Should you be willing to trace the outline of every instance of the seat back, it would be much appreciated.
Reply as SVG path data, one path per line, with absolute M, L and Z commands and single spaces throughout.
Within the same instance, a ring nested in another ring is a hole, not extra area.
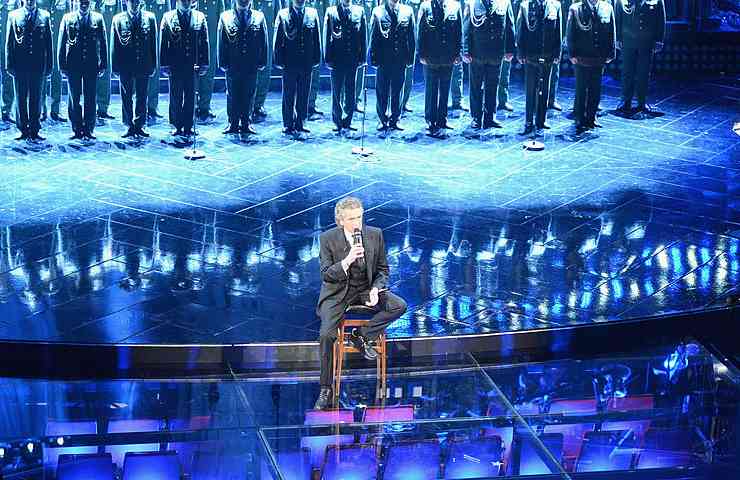
M 617 430 L 611 431 L 590 432 L 586 433 L 580 455 L 576 464 L 576 472 L 594 472 L 627 470 L 632 467 L 637 451 L 637 435 L 632 430 Z
M 538 475 L 554 473 L 559 473 L 550 469 L 544 458 L 545 454 L 534 441 L 531 437 L 524 435 L 516 434 L 513 448 L 512 449 L 512 458 L 510 474 L 515 475 Z M 563 449 L 564 437 L 562 433 L 544 433 L 538 436 L 540 441 L 552 455 L 558 463 L 562 464 L 563 458 Z
M 490 436 L 460 441 L 455 441 L 450 444 L 450 451 L 445 466 L 445 479 L 473 479 L 497 476 L 501 475 L 503 461 L 504 448 L 502 438 L 495 436 Z
M 125 455 L 122 480 L 142 480 L 146 479 L 159 480 L 180 480 L 181 470 L 178 458 L 176 452 L 161 451 L 163 452 L 129 452 Z
M 323 480 L 346 479 L 359 480 L 375 480 L 377 476 L 378 461 L 375 446 L 363 444 L 355 444 L 351 445 L 332 445 L 327 447 L 324 461 L 321 470 L 320 478 Z
M 78 435 L 87 434 L 97 434 L 97 425 L 96 421 L 59 421 L 49 420 L 46 425 L 45 431 L 47 436 L 53 437 L 58 436 Z M 96 454 L 98 450 L 97 446 L 63 447 L 56 448 L 48 447 L 43 450 L 44 464 L 46 467 L 53 468 L 57 465 L 59 456 L 63 454 L 71 455 L 92 454 Z
M 114 473 L 112 458 L 109 453 L 99 454 L 59 454 L 56 475 L 56 480 L 112 480 Z
M 384 471 L 384 480 L 424 480 L 435 479 L 439 477 L 441 466 L 441 446 L 437 440 L 419 440 L 417 441 L 400 442 L 389 446 Z

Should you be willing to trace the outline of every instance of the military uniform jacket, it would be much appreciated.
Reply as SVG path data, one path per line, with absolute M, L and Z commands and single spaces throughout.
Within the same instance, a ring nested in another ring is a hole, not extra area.
M 663 42 L 665 33 L 666 17 L 664 0 L 615 0 L 615 15 L 617 40 L 628 48 L 646 47 L 651 48 L 655 42 Z
M 560 3 L 556 0 L 522 0 L 517 18 L 516 29 L 516 43 L 520 60 L 525 60 L 530 63 L 537 63 L 541 59 L 547 62 L 551 62 L 561 57 L 562 49 L 562 19 Z
M 460 3 L 455 0 L 426 0 L 421 5 L 418 15 L 418 47 L 419 57 L 424 60 L 427 65 L 451 65 L 461 56 L 462 36 L 462 14 Z M 439 18 L 435 18 L 435 3 L 440 6 Z
M 415 35 L 415 21 L 413 11 L 408 5 L 398 4 L 395 15 L 390 14 L 388 3 L 383 3 L 373 9 L 372 15 L 370 37 L 370 59 L 373 66 L 400 64 L 410 66 L 414 64 L 416 46 Z
M 152 76 L 157 64 L 157 29 L 155 17 L 151 12 L 141 11 L 136 19 L 132 18 L 127 12 L 122 12 L 114 16 L 111 29 L 111 66 L 114 73 L 127 75 L 138 76 Z
M 265 17 L 260 11 L 251 9 L 248 14 L 246 24 L 242 19 L 236 8 L 225 11 L 221 14 L 218 26 L 218 66 L 230 75 L 234 75 L 242 73 L 253 73 L 264 68 L 267 64 L 268 56 L 268 33 Z
M 566 43 L 570 57 L 578 59 L 579 64 L 586 66 L 594 66 L 603 65 L 607 60 L 611 61 L 616 55 L 616 37 L 614 12 L 610 4 L 605 0 L 598 0 L 594 7 L 587 0 L 572 4 L 568 13 L 566 33 Z
M 321 63 L 321 44 L 319 19 L 316 9 L 309 7 L 304 7 L 302 16 L 292 6 L 280 10 L 275 21 L 273 45 L 273 64 L 283 69 L 304 70 L 310 70 Z
M 514 18 L 512 6 L 510 0 L 467 0 L 464 8 L 462 49 L 464 54 L 471 56 L 473 63 L 499 63 L 504 54 L 513 54 L 515 50 L 515 41 Z
M 325 14 L 323 34 L 324 60 L 331 69 L 340 66 L 355 68 L 366 63 L 367 49 L 367 23 L 364 9 L 357 5 L 350 5 L 348 9 L 341 7 L 342 12 L 340 16 L 340 6 L 332 6 L 327 9 Z
M 68 13 L 64 16 L 60 29 L 58 45 L 58 59 L 59 69 L 63 72 L 85 72 L 94 71 L 99 72 L 107 69 L 108 61 L 108 51 L 105 27 L 102 14 L 90 10 L 85 20 L 79 12 Z
M 160 33 L 160 66 L 169 68 L 171 72 L 186 73 L 193 72 L 195 66 L 208 67 L 210 58 L 210 50 L 207 26 L 205 16 L 198 10 L 189 10 L 190 21 L 188 25 L 182 25 L 177 9 L 166 12 L 162 19 Z
M 45 10 L 36 8 L 34 14 L 28 14 L 27 10 L 23 7 L 10 12 L 7 24 L 5 56 L 5 63 L 7 71 L 12 75 L 22 72 L 27 73 L 38 73 L 45 76 L 51 73 L 53 66 L 53 51 L 51 33 L 50 14 Z

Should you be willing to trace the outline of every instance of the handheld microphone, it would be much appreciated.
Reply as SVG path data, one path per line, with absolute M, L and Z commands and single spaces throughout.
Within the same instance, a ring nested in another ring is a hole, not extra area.
M 359 228 L 355 228 L 352 235 L 353 239 L 353 245 L 358 245 L 363 246 L 362 233 Z M 362 269 L 366 268 L 364 256 L 356 259 L 358 266 Z

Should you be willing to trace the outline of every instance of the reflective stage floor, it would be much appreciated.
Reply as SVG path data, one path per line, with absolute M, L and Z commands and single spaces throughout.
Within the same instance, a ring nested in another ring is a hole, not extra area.
M 565 115 L 552 111 L 544 152 L 527 153 L 521 147 L 523 100 L 519 80 L 512 81 L 515 112 L 504 119 L 505 127 L 474 136 L 466 128 L 470 116 L 455 114 L 449 139 L 436 140 L 423 135 L 423 93 L 417 84 L 403 131 L 386 136 L 375 133 L 375 113 L 368 113 L 368 144 L 376 153 L 365 163 L 350 153 L 357 141 L 332 134 L 327 96 L 322 92 L 319 108 L 327 113 L 322 121 L 308 122 L 313 134 L 301 141 L 282 136 L 277 93 L 270 94 L 268 121 L 256 126 L 260 133 L 244 142 L 221 134 L 225 119 L 224 95 L 215 96 L 216 124 L 200 126 L 204 161 L 184 161 L 182 149 L 169 144 L 167 124 L 151 126 L 152 139 L 140 143 L 123 141 L 118 120 L 97 129 L 97 144 L 68 142 L 69 125 L 45 125 L 48 143 L 35 145 L 12 141 L 15 130 L 0 131 L 0 162 L 3 172 L 0 205 L 0 339 L 129 344 L 222 344 L 316 340 L 319 322 L 313 311 L 320 286 L 318 267 L 318 234 L 333 225 L 333 203 L 347 194 L 359 196 L 366 203 L 366 223 L 383 228 L 391 266 L 391 288 L 408 301 L 410 311 L 388 331 L 391 338 L 420 337 L 514 331 L 627 319 L 722 305 L 738 293 L 740 225 L 740 138 L 731 131 L 740 109 L 739 91 L 729 78 L 709 78 L 702 82 L 662 82 L 652 90 L 655 105 L 666 115 L 646 120 L 628 120 L 609 114 L 600 118 L 605 127 L 578 138 Z M 602 104 L 605 111 L 616 107 L 619 84 L 609 79 Z M 573 80 L 563 79 L 561 104 L 572 105 Z M 118 98 L 110 111 L 120 117 Z M 165 94 L 159 111 L 167 112 Z
M 83 480 L 130 479 L 180 480 L 351 479 L 479 479 L 497 477 L 640 479 L 739 479 L 740 386 L 738 373 L 691 339 L 679 345 L 663 345 L 654 349 L 586 359 L 493 366 L 479 363 L 475 355 L 453 368 L 396 370 L 389 380 L 389 398 L 381 404 L 374 400 L 375 379 L 357 370 L 343 380 L 340 410 L 311 411 L 319 387 L 307 377 L 255 380 L 234 375 L 223 378 L 162 381 L 59 381 L 0 379 L 0 467 L 6 478 Z

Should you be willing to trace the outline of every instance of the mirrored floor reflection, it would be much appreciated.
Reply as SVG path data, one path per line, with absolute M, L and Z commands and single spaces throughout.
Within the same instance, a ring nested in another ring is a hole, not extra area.
M 69 124 L 46 123 L 47 145 L 13 142 L 14 130 L 0 131 L 0 162 L 4 175 L 0 187 L 0 339 L 142 344 L 217 344 L 314 341 L 319 327 L 314 309 L 320 288 L 318 235 L 334 225 L 334 201 L 350 193 L 363 199 L 366 223 L 383 229 L 391 268 L 390 287 L 408 302 L 409 312 L 388 331 L 395 338 L 515 331 L 627 319 L 724 305 L 738 296 L 740 229 L 738 193 L 740 138 L 732 130 L 740 104 L 726 77 L 681 81 L 661 79 L 651 97 L 664 116 L 634 121 L 608 114 L 601 119 L 605 127 L 583 136 L 575 135 L 569 113 L 551 111 L 544 152 L 530 153 L 521 149 L 524 106 L 522 81 L 511 81 L 514 112 L 500 115 L 505 127 L 471 135 L 469 113 L 452 112 L 450 138 L 440 141 L 426 136 L 421 84 L 414 90 L 402 133 L 368 135 L 367 145 L 375 151 L 375 163 L 362 162 L 350 153 L 359 140 L 335 135 L 328 117 L 311 123 L 312 137 L 302 143 L 281 135 L 279 95 L 269 95 L 267 121 L 258 125 L 259 135 L 246 142 L 220 134 L 226 118 L 224 94 L 213 96 L 216 124 L 200 127 L 199 148 L 207 152 L 205 161 L 184 161 L 182 149 L 168 144 L 169 126 L 164 121 L 151 127 L 152 138 L 141 143 L 122 140 L 120 118 L 96 129 L 98 143 L 68 142 Z M 605 113 L 619 104 L 617 85 L 610 79 L 601 103 Z M 573 78 L 565 75 L 558 96 L 567 111 L 573 98 Z M 110 111 L 120 111 L 117 96 Z
M 375 370 L 351 368 L 343 377 L 338 408 L 324 411 L 312 410 L 319 389 L 314 372 L 264 379 L 243 377 L 161 381 L 87 381 L 73 382 L 9 379 L 0 380 L 0 457 L 5 478 L 54 479 L 285 479 L 475 479 L 532 475 L 554 478 L 585 478 L 598 473 L 617 480 L 629 471 L 632 478 L 738 478 L 738 426 L 740 422 L 740 376 L 693 341 L 603 358 L 508 365 L 479 365 L 473 357 L 448 367 L 391 369 L 386 398 L 376 399 Z

